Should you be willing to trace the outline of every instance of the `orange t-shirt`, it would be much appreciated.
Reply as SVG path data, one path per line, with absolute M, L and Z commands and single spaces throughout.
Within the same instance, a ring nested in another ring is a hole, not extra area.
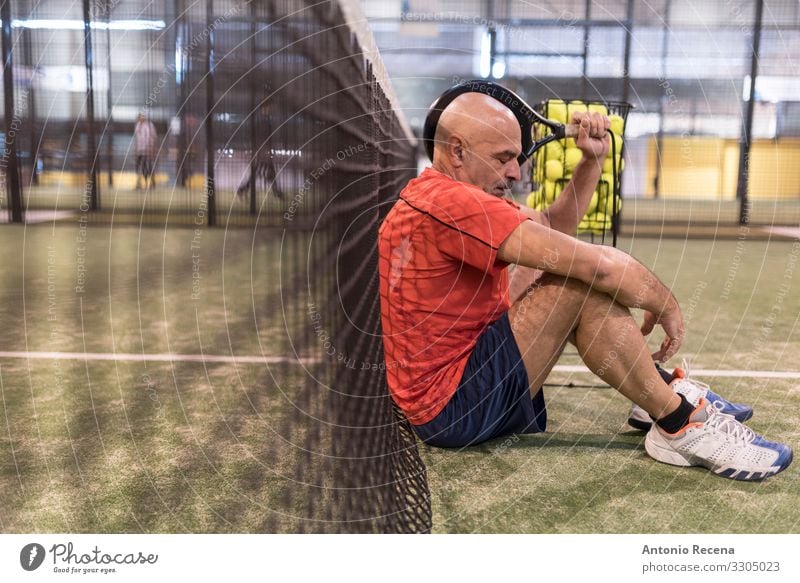
M 418 177 L 410 181 L 380 227 L 378 240 L 382 328 L 389 389 L 394 400 L 413 424 L 420 425 L 433 419 L 444 407 L 456 391 L 469 357 L 480 335 L 509 308 L 507 263 L 497 258 L 497 251 L 502 242 L 527 218 L 515 203 L 486 193 L 475 186 L 454 180 L 429 167 Z

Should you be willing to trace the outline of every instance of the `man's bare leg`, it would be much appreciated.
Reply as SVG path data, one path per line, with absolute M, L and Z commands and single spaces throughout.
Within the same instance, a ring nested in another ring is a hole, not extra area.
M 513 264 L 510 269 L 509 296 L 513 302 L 517 301 L 527 289 L 531 285 L 541 277 L 546 272 L 536 269 Z
M 532 391 L 538 391 L 551 371 L 568 340 L 573 341 L 586 365 L 595 373 L 655 418 L 661 418 L 676 409 L 682 401 L 663 380 L 655 368 L 646 342 L 629 311 L 606 294 L 596 291 L 579 281 L 545 273 L 509 310 L 511 326 L 524 361 Z

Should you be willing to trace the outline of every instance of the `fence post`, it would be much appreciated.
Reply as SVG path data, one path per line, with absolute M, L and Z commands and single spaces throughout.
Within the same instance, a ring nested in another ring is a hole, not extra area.
M 90 0 L 83 0 L 82 5 L 83 9 L 84 37 L 84 61 L 86 73 L 87 87 L 86 101 L 87 105 L 86 113 L 87 131 L 87 145 L 89 164 L 90 209 L 96 212 L 100 207 L 99 193 L 97 182 L 97 153 L 95 131 L 95 124 L 93 74 L 93 56 L 91 28 L 91 9 Z
M 589 54 L 588 53 L 590 27 L 589 22 L 591 18 L 591 0 L 585 0 L 584 13 L 584 24 L 582 28 L 582 38 L 583 42 L 582 59 L 582 76 L 581 99 L 585 101 L 589 100 L 588 63 Z
M 661 191 L 661 182 L 662 160 L 664 129 L 664 124 L 665 106 L 668 102 L 666 93 L 662 92 L 659 98 L 659 125 L 656 137 L 656 154 L 655 175 L 653 180 L 654 198 L 659 198 Z M 661 53 L 661 71 L 663 78 L 664 83 L 668 76 L 667 67 L 669 48 L 669 34 L 672 0 L 666 0 L 663 19 Z
M 634 8 L 633 0 L 628 0 L 626 9 L 624 61 L 623 70 L 623 90 L 622 101 L 628 103 L 630 99 L 630 88 L 631 84 L 630 65 L 632 37 L 634 22 L 634 16 L 633 12 Z
M 31 30 L 26 28 L 21 31 L 22 38 L 21 41 L 25 64 L 29 68 L 33 74 L 27 88 L 27 117 L 29 128 L 30 137 L 31 179 L 31 185 L 39 185 L 39 177 L 37 163 L 38 156 L 36 122 L 35 94 L 34 87 L 34 79 L 36 74 L 37 64 L 33 58 L 32 51 Z
M 103 5 L 106 28 L 106 63 L 107 79 L 106 101 L 107 119 L 105 127 L 104 138 L 106 146 L 106 154 L 108 182 L 109 189 L 113 188 L 114 159 L 113 148 L 114 133 L 113 110 L 112 79 L 111 48 L 111 35 L 110 31 L 112 6 L 111 5 L 111 0 L 105 0 Z
M 190 174 L 194 160 L 193 154 L 189 152 L 189 148 L 187 118 L 188 119 L 186 81 L 191 61 L 186 48 L 189 35 L 185 12 L 185 0 L 176 0 L 176 19 L 175 26 L 176 30 L 175 37 L 178 65 L 176 65 L 176 77 L 178 100 L 178 112 L 180 123 L 180 130 L 178 136 L 178 155 L 179 165 L 177 171 L 177 185 L 183 188 L 187 186 L 190 178 Z M 192 136 L 193 141 L 197 136 Z
M 206 116 L 205 120 L 206 138 L 207 172 L 206 186 L 208 226 L 214 226 L 216 222 L 215 181 L 215 151 L 213 133 L 214 87 L 214 31 L 212 23 L 213 9 L 213 0 L 206 0 L 206 31 L 207 35 L 206 52 Z
M 251 69 L 249 74 L 250 102 L 250 118 L 249 122 L 250 134 L 250 146 L 251 158 L 249 166 L 249 211 L 251 215 L 256 215 L 256 153 L 257 149 L 256 108 L 260 107 L 257 103 L 256 94 L 260 95 L 263 101 L 264 88 L 259 88 L 255 80 L 257 77 L 257 55 L 256 36 L 258 28 L 255 2 L 251 2 L 249 6 L 250 10 L 249 16 L 251 20 L 251 34 L 250 45 Z M 265 153 L 270 156 L 270 151 Z
M 749 91 L 740 139 L 739 150 L 739 166 L 737 190 L 737 198 L 740 202 L 739 217 L 739 224 L 744 225 L 749 224 L 749 194 L 748 190 L 749 168 L 749 156 L 753 121 L 756 83 L 758 68 L 758 63 L 763 15 L 763 0 L 757 0 L 755 19 L 753 26 L 750 83 Z
M 0 0 L 0 18 L 2 18 L 2 54 L 4 66 L 3 72 L 4 94 L 4 123 L 5 127 L 3 160 L 10 197 L 10 218 L 12 222 L 23 223 L 23 218 L 19 170 L 16 143 L 16 133 L 18 128 L 14 128 L 16 118 L 15 114 L 12 48 L 13 41 L 11 27 L 11 0 Z

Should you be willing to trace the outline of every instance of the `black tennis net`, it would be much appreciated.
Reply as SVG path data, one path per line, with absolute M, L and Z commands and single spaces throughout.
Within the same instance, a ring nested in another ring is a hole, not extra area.
M 411 428 L 389 398 L 383 365 L 376 245 L 379 222 L 406 182 L 416 174 L 416 142 L 398 107 L 358 0 L 331 0 L 312 3 L 295 0 L 181 0 L 78 3 L 50 0 L 38 3 L 4 3 L 3 13 L 17 24 L 3 30 L 4 47 L 15 46 L 4 74 L 4 96 L 15 130 L 4 142 L 0 179 L 11 173 L 18 181 L 0 181 L 0 211 L 13 222 L 61 223 L 106 235 L 106 226 L 191 227 L 198 242 L 204 228 L 253 228 L 253 237 L 280 246 L 279 266 L 252 261 L 252 269 L 280 276 L 270 284 L 266 306 L 253 306 L 253 317 L 265 319 L 267 335 L 259 339 L 261 351 L 271 358 L 268 387 L 281 405 L 264 428 L 272 438 L 262 455 L 270 473 L 270 500 L 259 528 L 275 532 L 429 532 L 432 516 L 426 477 Z M 67 82 L 20 74 L 38 65 L 45 71 L 62 71 L 61 55 L 76 55 L 69 65 L 81 73 Z M 156 231 L 141 237 L 150 242 Z
M 267 219 L 282 221 L 281 304 L 290 352 L 303 356 L 304 376 L 288 413 L 284 417 L 272 455 L 293 460 L 294 479 L 287 481 L 284 502 L 289 516 L 276 515 L 272 529 L 308 532 L 428 532 L 431 527 L 430 497 L 424 468 L 409 424 L 392 403 L 386 385 L 381 334 L 377 258 L 377 226 L 407 181 L 416 174 L 416 141 L 399 112 L 371 35 L 356 3 L 336 2 L 308 5 L 297 2 L 269 2 L 271 28 L 283 48 L 270 58 L 268 99 L 276 113 L 274 131 L 290 140 L 279 147 L 293 152 L 277 173 L 288 175 L 298 188 L 283 188 L 282 215 Z

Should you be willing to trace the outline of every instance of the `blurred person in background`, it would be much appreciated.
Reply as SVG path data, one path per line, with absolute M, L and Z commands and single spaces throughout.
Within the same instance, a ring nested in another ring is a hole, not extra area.
M 253 158 L 250 163 L 245 177 L 237 188 L 236 197 L 244 197 L 249 192 L 254 181 L 261 180 L 266 190 L 271 190 L 278 199 L 283 199 L 283 194 L 277 180 L 277 171 L 272 146 L 272 140 L 273 130 L 271 120 L 271 108 L 269 102 L 265 99 L 257 110 L 255 123 L 264 141 L 252 154 Z
M 136 190 L 141 189 L 140 183 L 140 178 L 144 178 L 145 187 L 153 187 L 155 186 L 154 167 L 154 161 L 157 148 L 157 132 L 154 124 L 146 118 L 145 113 L 139 113 L 134 130 L 134 141 L 136 160 Z

